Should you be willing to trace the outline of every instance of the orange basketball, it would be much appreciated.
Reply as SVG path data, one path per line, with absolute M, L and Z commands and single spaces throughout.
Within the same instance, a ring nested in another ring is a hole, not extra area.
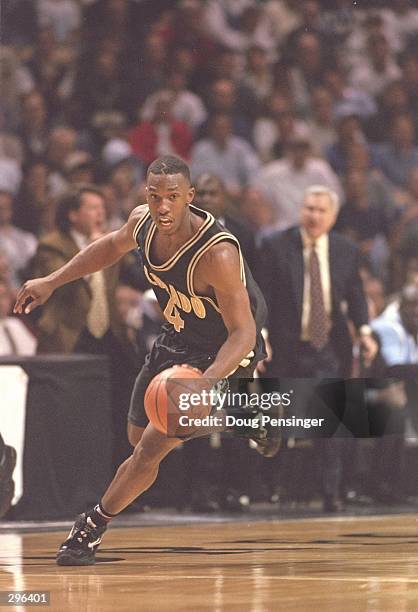
M 176 365 L 161 372 L 152 379 L 146 391 L 144 400 L 145 410 L 149 420 L 157 430 L 170 436 L 187 435 L 193 432 L 197 428 L 193 427 L 181 426 L 179 422 L 180 417 L 184 415 L 199 417 L 207 416 L 211 410 L 210 406 L 194 406 L 187 410 L 180 408 L 180 399 L 196 392 L 196 388 L 193 384 L 193 380 L 198 379 L 204 380 L 201 371 L 187 365 Z

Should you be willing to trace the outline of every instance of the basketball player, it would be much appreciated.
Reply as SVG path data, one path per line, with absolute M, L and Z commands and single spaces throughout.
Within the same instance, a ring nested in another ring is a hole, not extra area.
M 265 357 L 263 341 L 260 332 L 266 313 L 265 302 L 242 257 L 238 240 L 216 221 L 212 215 L 193 206 L 194 189 L 191 185 L 188 165 L 174 156 L 164 156 L 153 162 L 147 172 L 147 205 L 136 207 L 122 228 L 93 242 L 62 267 L 48 276 L 28 281 L 19 290 L 14 313 L 28 313 L 46 301 L 57 288 L 114 263 L 130 250 L 140 248 L 145 273 L 154 290 L 166 321 L 135 383 L 128 418 L 128 439 L 134 447 L 133 454 L 119 468 L 107 491 L 94 509 L 80 515 L 57 555 L 58 565 L 89 565 L 94 563 L 96 551 L 108 522 L 155 482 L 161 460 L 183 441 L 160 433 L 149 423 L 144 410 L 144 395 L 149 382 L 159 372 L 177 364 L 188 364 L 201 370 L 205 377 L 218 381 L 228 376 L 251 377 L 257 362 Z M 278 450 L 278 440 L 271 438 L 257 440 L 257 449 L 266 456 L 273 456 Z

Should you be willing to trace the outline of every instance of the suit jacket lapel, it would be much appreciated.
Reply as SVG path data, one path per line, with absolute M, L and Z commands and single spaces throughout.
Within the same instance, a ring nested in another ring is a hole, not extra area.
M 331 232 L 329 235 L 329 260 L 330 274 L 330 278 L 331 288 L 330 286 L 331 294 L 331 305 L 332 313 L 334 310 L 334 306 L 337 302 L 335 298 L 335 291 L 338 280 L 338 258 L 336 255 L 336 245 L 333 234 Z
M 297 310 L 298 321 L 301 323 L 303 299 L 304 273 L 303 248 L 300 232 L 298 227 L 292 237 L 290 253 L 289 252 L 290 262 L 290 267 L 294 294 Z

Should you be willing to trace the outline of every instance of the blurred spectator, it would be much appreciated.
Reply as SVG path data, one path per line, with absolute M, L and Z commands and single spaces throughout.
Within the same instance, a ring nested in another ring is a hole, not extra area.
M 23 143 L 25 159 L 28 159 L 33 156 L 39 156 L 45 154 L 47 148 L 49 124 L 49 120 L 44 98 L 38 91 L 34 90 L 22 98 L 22 112 L 21 121 L 18 133 Z
M 156 109 L 162 95 L 171 95 L 171 113 L 174 120 L 188 124 L 190 128 L 194 131 L 203 124 L 207 117 L 207 113 L 205 107 L 201 98 L 191 91 L 186 88 L 186 78 L 184 74 L 180 72 L 173 71 L 167 79 L 167 89 L 158 91 L 147 98 L 142 107 L 141 112 L 141 119 L 144 121 L 151 121 L 155 115 Z
M 0 520 L 4 517 L 10 508 L 14 496 L 15 488 L 13 478 L 13 474 L 16 463 L 16 451 L 14 447 L 6 445 L 0 433 Z
M 345 191 L 346 201 L 338 217 L 336 227 L 339 231 L 359 245 L 362 254 L 368 261 L 377 277 L 385 279 L 387 275 L 386 267 L 389 256 L 388 238 L 398 215 L 397 207 L 391 206 L 385 206 L 381 201 L 370 199 L 367 187 L 367 174 L 358 170 L 350 170 L 345 177 Z
M 367 125 L 367 134 L 369 138 L 375 142 L 381 141 L 382 131 L 382 126 L 386 126 L 390 124 L 394 115 L 401 113 L 408 113 L 410 109 L 409 99 L 407 91 L 402 81 L 398 80 L 391 83 L 383 90 L 379 103 L 379 108 L 377 113 L 368 120 Z
M 0 158 L 9 158 L 21 164 L 23 161 L 23 146 L 21 140 L 10 130 L 6 127 L 5 119 L 3 111 L 0 105 Z
M 51 196 L 58 197 L 64 192 L 68 185 L 68 181 L 66 171 L 66 164 L 68 159 L 76 150 L 77 134 L 75 130 L 69 127 L 61 126 L 53 129 L 49 134 L 46 153 L 46 158 L 51 171 L 49 175 L 49 187 Z
M 205 19 L 205 4 L 197 0 L 180 0 L 177 4 L 176 10 L 172 12 L 168 32 L 166 36 L 167 41 L 171 49 L 175 48 L 180 45 L 192 50 L 195 67 L 198 71 L 207 71 L 213 61 L 213 57 L 215 49 L 215 43 L 208 34 Z
M 118 325 L 114 304 L 114 293 L 119 273 L 119 266 L 115 264 L 98 275 L 91 275 L 87 278 L 83 278 L 57 290 L 41 311 L 37 324 L 39 332 L 38 352 L 43 353 L 100 352 L 110 352 Z M 105 211 L 103 195 L 93 186 L 80 186 L 67 192 L 62 196 L 57 211 L 57 230 L 43 236 L 40 240 L 34 263 L 34 276 L 44 276 L 59 268 L 90 242 L 102 234 L 105 226 Z
M 244 189 L 239 206 L 239 211 L 243 216 L 248 226 L 251 228 L 254 235 L 254 240 L 257 248 L 261 246 L 263 238 L 273 232 L 277 225 L 277 219 L 276 212 L 271 202 L 262 191 L 250 186 Z
M 232 123 L 232 130 L 235 135 L 246 139 L 251 143 L 251 133 L 252 121 L 250 116 L 251 112 L 249 109 L 254 107 L 255 97 L 252 104 L 248 104 L 247 108 L 243 107 L 243 101 L 246 97 L 246 94 L 240 91 L 239 84 L 230 78 L 221 78 L 213 81 L 210 85 L 207 95 L 207 106 L 211 117 L 216 113 L 226 113 L 230 115 Z M 201 132 L 202 135 L 207 133 L 209 119 L 203 126 Z
M 322 80 L 323 84 L 329 91 L 333 97 L 334 115 L 337 119 L 346 116 L 357 116 L 361 119 L 366 119 L 376 113 L 377 107 L 373 97 L 363 90 L 355 88 L 348 84 L 347 79 L 342 70 L 334 67 L 325 67 L 322 76 Z
M 0 251 L 4 253 L 8 259 L 12 274 L 12 282 L 16 284 L 20 283 L 25 279 L 26 267 L 36 251 L 37 241 L 35 236 L 17 227 L 12 223 L 13 215 L 13 203 L 14 199 L 11 193 L 4 191 L 0 191 Z
M 350 0 L 334 0 L 328 10 L 322 11 L 320 25 L 321 33 L 332 46 L 341 46 L 352 32 L 358 25 L 358 17 L 357 19 L 358 7 Z
M 350 76 L 350 83 L 355 87 L 366 92 L 375 98 L 381 94 L 387 85 L 401 77 L 401 71 L 399 67 L 392 57 L 390 48 L 386 37 L 382 34 L 375 34 L 368 39 L 367 54 L 364 55 L 362 60 L 354 67 Z
M 301 24 L 301 15 L 298 7 L 294 0 L 266 0 L 264 7 L 264 12 L 270 24 L 274 38 L 281 47 L 284 42 L 290 33 L 295 30 Z
M 64 167 L 65 175 L 69 185 L 80 183 L 94 183 L 95 179 L 95 165 L 92 156 L 87 152 L 79 150 L 75 150 L 68 155 L 65 160 Z
M 251 0 L 242 0 L 238 2 L 232 2 L 228 0 L 209 0 L 204 17 L 204 22 L 208 33 L 217 43 L 230 49 L 243 52 L 253 44 L 258 44 L 268 48 L 274 47 L 275 41 L 267 15 Z
M 16 130 L 19 124 L 20 112 L 21 112 L 20 101 L 23 96 L 28 94 L 34 89 L 35 83 L 29 71 L 19 60 L 17 51 L 10 47 L 0 46 L 0 81 L 2 85 L 2 94 L 0 103 L 0 107 L 4 125 L 7 130 Z
M 19 286 L 12 282 L 12 273 L 10 263 L 8 257 L 2 252 L 0 252 L 0 280 L 6 281 L 7 284 L 13 288 L 17 292 Z
M 5 157 L 0 157 L 0 191 L 5 191 L 15 196 L 20 187 L 22 178 L 22 173 L 20 165 L 16 160 Z
M 313 145 L 313 153 L 319 156 L 323 156 L 328 147 L 335 143 L 337 138 L 334 119 L 333 106 L 333 99 L 329 91 L 321 86 L 312 91 L 311 101 L 312 111 L 312 116 L 307 122 Z
M 98 121 L 102 114 L 112 111 L 117 111 L 125 115 L 131 110 L 131 97 L 134 93 L 135 87 L 125 77 L 125 66 L 122 62 L 121 54 L 110 45 L 103 45 L 95 49 L 93 54 L 80 58 L 79 69 L 74 86 L 70 103 L 70 119 L 77 129 L 89 129 Z
M 13 45 L 20 46 L 31 45 L 34 41 L 37 31 L 36 4 L 25 0 L 4 0 L 1 5 L 2 13 L 2 33 L 3 43 Z
M 172 107 L 174 99 L 174 94 L 167 91 L 160 91 L 155 101 L 155 106 L 153 115 L 147 120 L 141 120 L 135 128 L 130 132 L 129 141 L 134 153 L 143 164 L 147 167 L 158 155 L 172 154 L 176 154 L 185 159 L 188 159 L 192 142 L 192 131 L 186 123 L 176 120 L 172 114 Z
M 53 115 L 58 116 L 62 111 L 61 85 L 67 77 L 71 67 L 72 55 L 65 49 L 59 46 L 53 29 L 45 27 L 39 30 L 36 45 L 33 49 L 31 56 L 26 62 L 26 67 L 29 71 L 37 89 L 43 96 L 49 111 Z
M 394 249 L 398 249 L 403 242 L 408 239 L 411 234 L 418 234 L 418 165 L 410 171 L 408 178 L 407 190 L 405 192 L 404 207 L 397 226 L 393 229 L 391 245 Z
M 265 49 L 259 46 L 254 46 L 249 48 L 246 55 L 246 65 L 244 74 L 241 80 L 242 84 L 248 87 L 252 90 L 255 97 L 261 101 L 263 101 L 271 94 L 273 86 L 273 75 L 268 61 L 268 57 Z
M 146 34 L 139 57 L 139 61 L 137 81 L 137 87 L 134 86 L 135 92 L 136 105 L 135 110 L 145 101 L 147 97 L 165 86 L 167 65 L 169 58 L 166 44 L 162 37 L 155 33 L 151 32 Z
M 140 34 L 142 25 L 141 21 L 141 8 L 144 2 L 139 3 L 134 0 L 95 0 L 85 3 L 83 18 L 83 43 L 89 45 L 99 44 L 106 40 L 110 40 L 115 48 L 126 55 L 137 53 L 139 42 L 143 38 Z M 155 0 L 155 3 L 158 8 L 159 1 Z
M 229 115 L 222 113 L 218 113 L 211 116 L 208 131 L 208 137 L 197 141 L 192 150 L 191 157 L 191 169 L 193 179 L 201 174 L 209 172 L 215 174 L 225 183 L 228 193 L 233 197 L 238 197 L 244 187 L 254 179 L 259 166 L 259 160 L 256 154 L 248 142 L 232 133 L 232 121 Z
M 23 322 L 16 317 L 11 316 L 12 308 L 16 295 L 11 286 L 5 281 L 0 278 L 0 356 L 13 355 L 33 355 L 36 351 L 36 340 L 34 336 Z
M 418 35 L 418 8 L 411 3 L 410 0 L 391 0 L 388 7 L 381 9 L 381 14 L 384 24 L 385 31 L 390 39 L 393 43 L 396 52 L 400 52 L 404 50 L 407 45 Z
M 228 210 L 227 194 L 223 182 L 214 174 L 207 173 L 199 176 L 194 180 L 195 192 L 194 204 L 198 207 L 209 212 L 227 229 L 239 240 L 243 255 L 251 270 L 254 274 L 256 259 L 255 246 L 253 232 L 241 222 L 234 217 L 231 210 Z
M 357 8 L 355 13 L 360 15 L 358 22 L 342 48 L 342 59 L 346 68 L 350 69 L 359 65 L 363 64 L 368 52 L 368 44 L 370 39 L 376 36 L 385 36 L 389 43 L 390 50 L 393 51 L 393 41 L 389 39 L 385 30 L 383 18 L 375 11 L 362 11 Z
M 321 184 L 335 191 L 341 196 L 342 192 L 340 182 L 329 165 L 325 160 L 313 157 L 311 153 L 311 143 L 307 134 L 296 134 L 288 147 L 285 158 L 276 161 L 272 161 L 261 168 L 253 182 L 254 185 L 264 192 L 274 205 L 278 221 L 278 228 L 285 229 L 297 222 L 300 215 L 304 191 L 313 184 Z
M 381 144 L 374 145 L 374 163 L 394 185 L 402 188 L 406 188 L 409 173 L 414 167 L 418 166 L 418 148 L 415 143 L 415 128 L 413 119 L 411 115 L 406 113 L 399 113 L 394 116 L 389 128 L 389 139 Z
M 404 54 L 400 59 L 400 63 L 402 70 L 402 78 L 404 86 L 408 94 L 409 102 L 411 106 L 413 114 L 416 118 L 418 115 L 418 60 L 417 55 L 413 49 L 409 52 Z
M 348 144 L 346 151 L 346 174 L 352 170 L 356 170 L 366 174 L 367 188 L 368 198 L 372 201 L 379 202 L 383 208 L 389 208 L 399 205 L 396 191 L 393 186 L 380 170 L 372 167 L 371 162 L 371 155 L 367 142 L 355 141 Z
M 44 158 L 33 158 L 23 167 L 23 182 L 15 203 L 14 212 L 14 217 L 16 225 L 21 228 L 38 236 L 48 231 L 52 231 L 55 221 L 55 201 L 50 197 L 49 186 L 49 177 L 50 169 Z
M 326 157 L 335 172 L 339 175 L 344 174 L 347 168 L 347 160 L 348 152 L 351 146 L 359 143 L 365 145 L 368 143 L 364 134 L 360 120 L 356 115 L 344 115 L 337 120 L 337 133 L 338 137 L 336 142 L 328 147 L 326 153 Z
M 371 320 L 379 316 L 384 310 L 386 305 L 385 288 L 383 282 L 379 279 L 370 275 L 365 279 L 363 279 L 363 286 L 368 305 L 369 318 Z
M 274 92 L 267 102 L 267 112 L 266 116 L 260 116 L 255 123 L 253 133 L 254 143 L 262 161 L 265 163 L 284 155 L 286 149 L 293 138 L 304 131 L 307 132 L 307 127 L 306 123 L 297 118 L 292 109 L 292 102 L 288 96 L 280 92 Z
M 81 10 L 80 3 L 75 0 L 39 0 L 36 7 L 38 16 L 38 23 L 41 28 L 51 28 L 58 43 L 63 44 L 69 44 L 74 41 L 74 34 L 81 28 Z
M 311 111 L 311 94 L 312 90 L 320 85 L 322 80 L 322 75 L 326 65 L 325 52 L 323 42 L 319 36 L 312 31 L 302 31 L 297 37 L 295 41 L 295 48 L 293 66 L 290 71 L 290 76 L 292 91 L 295 102 L 297 112 L 304 117 L 308 116 Z

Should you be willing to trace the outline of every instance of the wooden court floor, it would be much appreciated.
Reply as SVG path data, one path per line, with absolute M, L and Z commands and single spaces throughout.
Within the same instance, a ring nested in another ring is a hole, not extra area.
M 110 529 L 103 540 L 96 566 L 83 568 L 60 568 L 54 564 L 55 549 L 67 533 L 60 532 L 0 535 L 0 590 L 22 590 L 51 591 L 51 605 L 46 610 L 101 612 L 165 611 L 236 610 L 259 612 L 270 611 L 337 612 L 418 611 L 418 521 L 413 514 L 381 517 L 295 520 L 291 521 L 226 523 Z M 34 607 L 8 607 L 3 610 L 34 610 Z

